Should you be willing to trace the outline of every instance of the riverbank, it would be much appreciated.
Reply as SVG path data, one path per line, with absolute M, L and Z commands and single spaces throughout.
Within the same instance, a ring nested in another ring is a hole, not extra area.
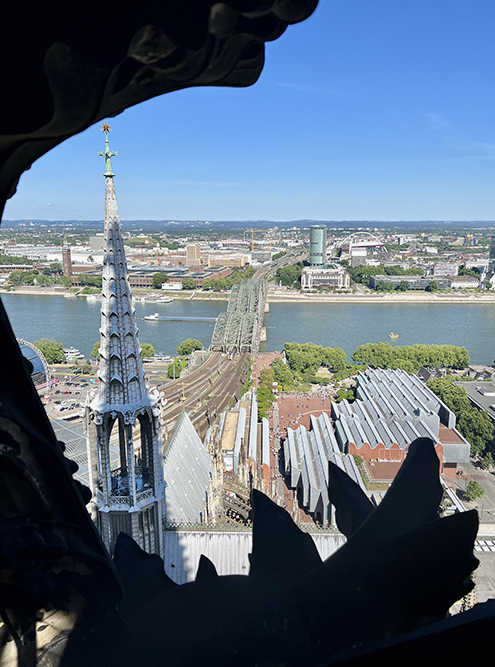
M 393 293 L 375 294 L 371 293 L 359 294 L 303 294 L 299 292 L 268 292 L 268 303 L 345 303 L 388 304 L 395 305 L 416 303 L 421 304 L 433 303 L 438 304 L 459 304 L 464 303 L 485 305 L 495 303 L 495 295 L 479 294 L 439 294 L 422 292 L 418 293 Z
M 169 296 L 176 300 L 226 301 L 229 295 L 226 293 L 216 293 L 184 291 L 172 292 L 157 290 L 153 291 L 148 289 L 138 288 L 132 290 L 134 297 L 140 297 L 144 296 L 152 298 L 156 298 L 164 296 Z M 23 286 L 17 287 L 11 291 L 6 291 L 3 293 L 34 296 L 65 296 L 71 294 L 69 290 L 50 287 Z M 82 294 L 76 298 L 84 298 L 88 295 Z
M 426 304 L 430 303 L 439 304 L 495 304 L 495 294 L 466 293 L 462 294 L 429 293 L 425 292 L 411 293 L 388 293 L 324 294 L 320 293 L 310 294 L 298 292 L 274 291 L 269 290 L 267 297 L 268 303 L 343 303 L 390 304 L 394 305 L 407 304 Z M 227 293 L 214 293 L 197 291 L 193 292 L 189 291 L 172 292 L 135 288 L 133 292 L 134 296 L 140 297 L 144 296 L 155 298 L 162 296 L 170 296 L 175 300 L 210 301 L 227 301 L 229 296 Z M 65 289 L 30 286 L 23 286 L 7 293 L 12 294 L 27 295 L 64 296 L 71 293 Z M 83 298 L 87 295 L 79 295 L 78 298 Z

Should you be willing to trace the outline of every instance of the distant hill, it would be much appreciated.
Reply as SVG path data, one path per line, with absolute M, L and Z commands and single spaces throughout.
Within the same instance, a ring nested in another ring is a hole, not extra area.
M 342 221 L 303 219 L 305 220 L 283 221 L 255 220 L 215 221 L 185 220 L 181 221 L 165 220 L 122 220 L 122 225 L 128 230 L 141 230 L 149 232 L 155 231 L 189 229 L 193 228 L 202 229 L 267 229 L 275 227 L 282 229 L 296 228 L 300 229 L 307 228 L 316 224 L 325 225 L 330 229 L 339 229 L 343 230 L 364 228 L 421 230 L 428 229 L 439 229 L 444 230 L 473 228 L 486 229 L 495 227 L 495 221 L 444 221 L 432 220 L 410 221 L 348 220 Z M 29 229 L 46 226 L 52 229 L 71 227 L 78 229 L 83 229 L 101 231 L 103 224 L 103 220 L 69 220 L 61 221 L 39 220 L 3 220 L 1 224 L 2 229 L 22 227 Z

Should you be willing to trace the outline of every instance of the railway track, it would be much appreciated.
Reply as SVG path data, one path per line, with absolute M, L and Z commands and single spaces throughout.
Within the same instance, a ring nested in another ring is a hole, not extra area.
M 238 400 L 241 387 L 244 382 L 249 359 L 249 355 L 245 354 L 239 355 L 230 360 L 221 353 L 212 353 L 208 360 L 198 369 L 187 376 L 167 385 L 161 393 L 167 401 L 163 415 L 163 422 L 167 437 L 183 409 L 187 411 L 199 435 L 203 438 L 209 426 L 234 400 Z

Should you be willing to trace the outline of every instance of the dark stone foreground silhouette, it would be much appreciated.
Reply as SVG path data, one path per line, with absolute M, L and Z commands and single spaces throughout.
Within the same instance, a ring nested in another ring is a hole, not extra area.
M 146 554 L 127 536 L 119 538 L 114 561 L 109 558 L 85 508 L 89 492 L 72 480 L 75 464 L 63 457 L 63 443 L 58 443 L 35 390 L 4 310 L 0 305 L 0 342 L 4 354 L 0 368 L 0 613 L 0 663 L 49 666 L 222 665 L 415 665 L 433 656 L 453 663 L 491 656 L 492 605 L 486 604 L 453 619 L 444 619 L 449 606 L 472 587 L 469 576 L 477 563 L 472 554 L 478 521 L 474 511 L 438 520 L 438 465 L 431 441 L 415 441 L 398 477 L 382 504 L 375 510 L 357 488 L 332 467 L 330 493 L 348 544 L 323 563 L 310 538 L 295 526 L 286 512 L 255 492 L 253 499 L 253 545 L 250 576 L 219 577 L 210 561 L 201 559 L 196 582 L 177 587 L 164 573 L 160 559 Z M 159 94 L 196 85 L 246 86 L 256 81 L 264 62 L 264 42 L 279 37 L 287 25 L 305 19 L 315 8 L 317 0 L 232 0 L 222 3 L 200 0 L 122 2 L 108 7 L 92 1 L 70 5 L 57 1 L 6 4 L 0 26 L 2 100 L 0 122 L 0 212 L 23 171 L 55 145 L 102 119 Z

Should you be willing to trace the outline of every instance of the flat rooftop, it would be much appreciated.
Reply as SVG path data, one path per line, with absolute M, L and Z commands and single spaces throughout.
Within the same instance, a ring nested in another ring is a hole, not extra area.
M 234 446 L 238 420 L 239 416 L 239 412 L 228 412 L 226 416 L 223 430 L 222 434 L 222 438 L 221 442 L 222 450 L 233 450 Z
M 495 382 L 483 382 L 473 381 L 471 382 L 454 382 L 455 385 L 462 387 L 466 390 L 470 399 L 481 409 L 486 410 L 491 418 L 495 421 Z

